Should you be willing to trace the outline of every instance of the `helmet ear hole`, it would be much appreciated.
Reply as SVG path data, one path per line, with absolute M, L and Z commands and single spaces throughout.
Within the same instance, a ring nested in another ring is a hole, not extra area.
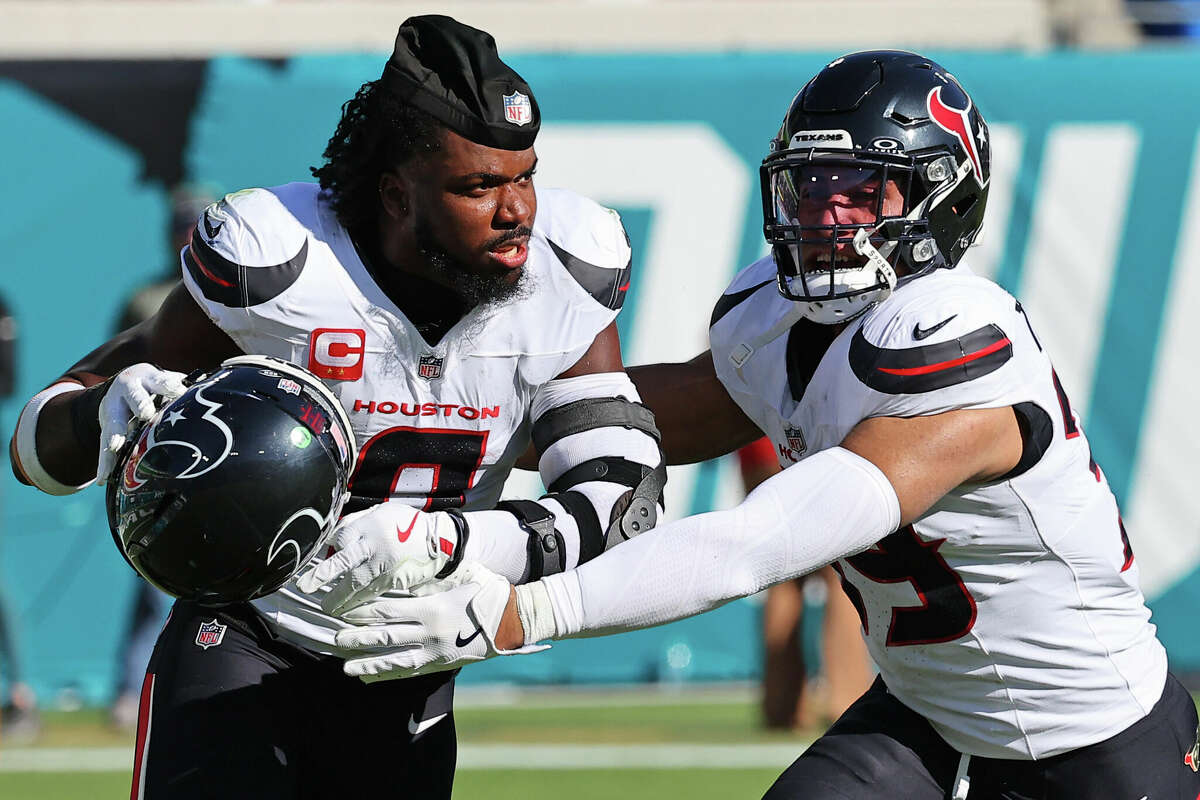
M 950 206 L 952 211 L 958 217 L 963 218 L 969 215 L 976 205 L 978 197 L 973 196 L 968 196 Z

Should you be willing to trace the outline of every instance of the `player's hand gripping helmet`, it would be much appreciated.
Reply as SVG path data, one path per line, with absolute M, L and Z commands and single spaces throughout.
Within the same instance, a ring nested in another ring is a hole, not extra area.
M 887 297 L 898 283 L 940 267 L 953 268 L 980 232 L 990 179 L 990 141 L 984 120 L 959 82 L 937 63 L 911 52 L 867 51 L 839 57 L 820 71 L 796 96 L 760 170 L 766 239 L 773 247 L 781 294 L 802 304 L 803 316 L 826 325 L 845 321 Z
M 109 523 L 116 543 L 127 560 L 148 582 L 177 597 L 214 605 L 264 596 L 281 586 L 317 553 L 341 514 L 356 456 L 353 433 L 343 407 L 319 379 L 295 365 L 259 355 L 228 359 L 220 367 L 200 376 L 184 395 L 162 408 L 132 441 L 120 459 L 106 492 Z

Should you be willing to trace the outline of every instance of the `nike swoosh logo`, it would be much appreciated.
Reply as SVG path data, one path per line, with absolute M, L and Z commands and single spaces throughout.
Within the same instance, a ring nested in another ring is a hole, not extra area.
M 919 323 L 914 325 L 913 334 L 914 339 L 918 340 L 922 340 L 939 330 L 951 321 L 956 318 L 957 314 L 954 314 L 937 324 L 927 329 L 922 329 Z
M 408 723 L 408 729 L 411 735 L 415 736 L 423 732 L 439 722 L 447 716 L 447 712 L 436 716 L 429 719 L 420 721 L 416 720 L 415 715 L 410 716 Z
M 217 237 L 224 223 L 222 222 L 215 225 L 215 226 L 211 223 L 208 211 L 205 211 L 203 217 L 203 223 L 207 237 L 211 240 Z
M 461 634 L 461 633 L 456 636 L 456 647 L 464 647 L 476 638 L 482 633 L 482 628 L 476 628 L 472 634 L 464 639 Z
M 402 543 L 407 541 L 411 534 L 417 518 L 420 512 L 415 512 L 410 524 L 406 530 L 401 531 L 398 524 L 396 528 L 398 541 Z

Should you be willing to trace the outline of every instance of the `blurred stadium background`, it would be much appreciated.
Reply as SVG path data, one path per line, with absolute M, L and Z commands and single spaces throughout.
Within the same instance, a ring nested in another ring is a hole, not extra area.
M 227 190 L 306 179 L 336 122 L 339 106 L 362 82 L 377 77 L 399 22 L 412 13 L 447 13 L 495 34 L 503 55 L 532 83 L 542 108 L 540 185 L 566 185 L 620 210 L 635 244 L 636 277 L 620 322 L 627 364 L 689 358 L 703 349 L 710 306 L 735 270 L 763 252 L 756 168 L 790 98 L 808 76 L 842 51 L 878 47 L 918 48 L 946 63 L 973 93 L 992 129 L 994 172 L 984 241 L 968 261 L 1020 296 L 1042 336 L 1123 507 L 1146 591 L 1176 672 L 1198 684 L 1200 640 L 1193 635 L 1200 553 L 1200 493 L 1193 488 L 1200 438 L 1191 400 L 1198 394 L 1195 309 L 1200 306 L 1200 186 L 1197 89 L 1200 2 L 1145 0 L 703 0 L 463 0 L 448 3 L 170 0 L 0 1 L 0 286 L 18 326 L 15 398 L 0 402 L 0 427 L 8 438 L 22 401 L 109 333 L 123 299 L 162 271 L 170 186 L 200 180 Z M 565 643 L 532 658 L 500 660 L 466 670 L 460 679 L 461 797 L 758 796 L 804 741 L 757 732 L 754 686 L 761 669 L 757 604 L 752 597 L 696 619 L 619 638 Z M 115 657 L 135 579 L 110 543 L 98 489 L 56 500 L 17 485 L 5 464 L 0 473 L 0 582 L 23 672 L 40 699 L 46 726 L 33 747 L 0 742 L 0 797 L 119 797 L 127 791 L 129 737 L 104 729 L 102 711 L 115 685 Z M 666 495 L 671 517 L 736 503 L 741 487 L 731 460 L 673 470 Z M 536 475 L 515 475 L 511 494 L 538 491 Z

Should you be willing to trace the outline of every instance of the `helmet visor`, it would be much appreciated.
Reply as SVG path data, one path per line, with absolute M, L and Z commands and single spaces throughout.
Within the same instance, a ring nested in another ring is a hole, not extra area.
M 878 221 L 883 210 L 881 204 L 888 194 L 884 189 L 887 184 L 886 167 L 870 165 L 833 164 L 817 164 L 808 163 L 789 169 L 779 170 L 772 175 L 772 193 L 775 200 L 776 220 L 779 224 L 829 228 L 836 224 L 870 224 Z M 893 195 L 899 197 L 899 190 L 894 188 Z
M 867 267 L 868 258 L 854 246 L 855 235 L 864 230 L 871 244 L 886 258 L 891 260 L 898 244 L 909 239 L 913 221 L 905 219 L 911 210 L 910 197 L 914 195 L 912 160 L 863 159 L 843 153 L 835 154 L 806 151 L 791 152 L 767 159 L 763 172 L 767 238 L 774 246 L 784 294 L 794 299 L 831 299 L 853 295 L 877 288 L 875 271 Z

